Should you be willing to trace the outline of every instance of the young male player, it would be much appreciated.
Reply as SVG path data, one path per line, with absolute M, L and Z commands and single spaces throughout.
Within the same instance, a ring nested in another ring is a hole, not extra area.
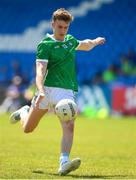
M 98 45 L 104 44 L 106 38 L 99 37 L 92 40 L 88 39 L 81 41 L 78 40 L 71 35 L 67 34 L 69 27 L 70 23 L 73 19 L 72 15 L 68 11 L 63 8 L 60 8 L 53 13 L 52 18 L 52 24 L 53 34 L 47 34 L 43 40 L 39 43 L 37 48 L 36 63 L 36 79 L 37 93 L 35 97 L 33 98 L 31 107 L 25 106 L 13 113 L 11 115 L 10 119 L 12 123 L 14 123 L 20 120 L 24 131 L 26 133 L 32 132 L 35 129 L 43 115 L 51 108 L 55 106 L 60 100 L 65 99 L 75 99 L 74 95 L 78 88 L 76 77 L 75 64 L 75 50 L 81 50 L 88 51 Z M 69 122 L 60 121 L 62 128 L 63 136 L 62 134 L 61 149 L 60 162 L 60 166 L 58 171 L 59 175 L 65 175 L 79 167 L 81 162 L 80 158 L 73 159 L 72 161 L 69 160 L 69 156 L 71 149 L 73 141 L 74 127 L 74 120 L 67 121 Z

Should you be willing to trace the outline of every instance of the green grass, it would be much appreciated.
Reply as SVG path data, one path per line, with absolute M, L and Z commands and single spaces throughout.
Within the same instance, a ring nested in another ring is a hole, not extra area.
M 71 154 L 71 158 L 78 157 L 82 159 L 81 167 L 77 170 L 64 177 L 59 177 L 57 173 L 60 150 L 61 127 L 58 120 L 55 116 L 51 115 L 45 116 L 41 121 L 37 129 L 33 133 L 29 134 L 24 134 L 21 128 L 19 123 L 15 125 L 11 125 L 8 120 L 8 115 L 2 114 L 0 116 L 0 178 L 11 179 L 72 179 L 70 178 L 79 179 L 132 179 L 136 178 L 136 122 L 135 118 L 118 119 L 96 120 L 92 120 L 85 118 L 81 117 L 77 117 L 75 131 L 74 142 Z

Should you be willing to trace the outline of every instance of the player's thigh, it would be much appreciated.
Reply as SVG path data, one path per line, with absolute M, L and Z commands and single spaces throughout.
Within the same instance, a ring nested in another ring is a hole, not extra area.
M 24 124 L 24 128 L 27 129 L 33 130 L 38 124 L 40 120 L 43 116 L 48 110 L 49 109 L 37 109 L 31 106 L 30 110 L 29 111 L 26 123 Z

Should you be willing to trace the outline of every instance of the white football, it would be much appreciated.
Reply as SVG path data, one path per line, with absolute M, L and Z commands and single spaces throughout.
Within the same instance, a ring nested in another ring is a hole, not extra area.
M 55 107 L 55 112 L 57 116 L 58 116 L 60 120 L 65 121 L 74 120 L 76 118 L 77 114 L 77 106 L 75 102 L 73 100 L 69 99 L 62 99 L 64 100 L 60 100 Z

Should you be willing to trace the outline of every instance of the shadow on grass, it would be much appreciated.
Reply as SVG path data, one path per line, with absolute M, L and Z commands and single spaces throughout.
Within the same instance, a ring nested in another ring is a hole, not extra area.
M 38 169 L 37 170 L 33 170 L 32 173 L 43 174 L 44 174 L 46 173 L 42 170 Z
M 95 179 L 93 178 L 98 179 L 122 179 L 126 178 L 127 180 L 126 176 L 120 175 L 106 175 L 108 176 L 104 175 L 105 176 L 100 175 L 92 176 L 94 175 L 90 176 L 92 175 L 88 176 L 85 175 L 81 176 L 73 175 L 68 175 L 71 176 L 73 178 L 87 179 Z M 129 179 L 129 178 L 128 177 L 128 179 Z
M 95 175 L 97 176 L 89 175 L 73 175 L 69 174 L 65 176 L 68 177 L 80 179 L 95 179 L 93 178 L 98 179 L 118 179 L 116 178 L 120 179 L 124 179 L 122 178 L 129 179 L 131 178 L 129 177 L 124 176 L 126 175 L 106 175 L 108 176 L 104 175 L 103 176 L 101 175 Z M 54 175 L 60 177 L 57 173 L 49 173 L 49 175 Z M 62 175 L 61 177 L 63 177 Z
M 93 178 L 98 179 L 125 179 L 123 178 L 127 179 L 131 179 L 129 178 L 133 179 L 136 178 L 136 177 L 132 176 L 134 177 L 130 176 L 132 177 L 128 177 L 124 175 L 102 175 L 104 176 L 100 175 L 95 175 L 97 176 L 89 175 L 75 175 L 70 174 L 66 175 L 66 177 L 76 178 L 75 179 L 77 178 L 78 179 L 95 179 Z M 33 173 L 41 174 L 47 174 L 52 176 L 56 176 L 61 177 L 56 173 L 47 173 L 46 171 L 46 173 L 42 170 L 38 169 L 37 170 L 33 170 Z M 61 176 L 62 178 L 65 177 L 65 176 Z

